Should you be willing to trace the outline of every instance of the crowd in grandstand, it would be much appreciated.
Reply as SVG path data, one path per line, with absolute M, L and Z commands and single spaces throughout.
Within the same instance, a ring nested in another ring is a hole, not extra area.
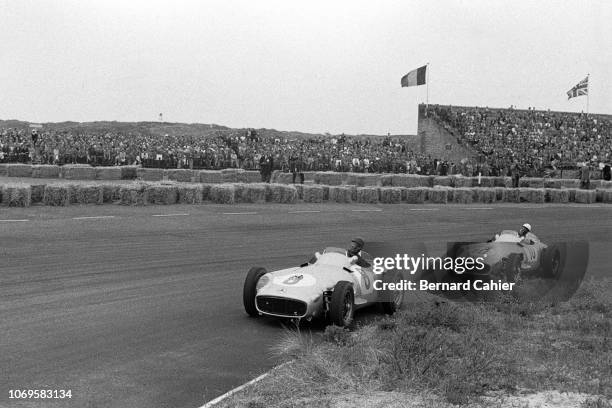
M 393 137 L 318 136 L 288 139 L 254 131 L 219 130 L 209 135 L 156 135 L 149 132 L 125 132 L 106 130 L 61 130 L 43 129 L 30 131 L 26 128 L 6 128 L 0 130 L 0 163 L 16 162 L 60 165 L 75 163 L 98 165 L 141 165 L 145 167 L 209 169 L 235 168 L 260 169 L 263 165 L 282 170 L 298 168 L 302 171 L 324 171 L 381 172 L 447 175 L 454 174 L 492 176 L 502 175 L 521 176 L 539 176 L 563 166 L 575 166 L 579 163 L 589 162 L 596 169 L 600 163 L 610 163 L 612 156 L 612 123 L 608 118 L 579 114 L 529 110 L 473 108 L 429 105 L 428 115 L 455 136 L 459 143 L 470 148 L 476 155 L 454 162 L 439 159 L 413 151 L 405 139 Z

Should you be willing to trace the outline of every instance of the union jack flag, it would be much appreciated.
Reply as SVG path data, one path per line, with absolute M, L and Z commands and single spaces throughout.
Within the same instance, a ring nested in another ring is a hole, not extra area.
M 574 97 L 585 95 L 588 95 L 588 77 L 589 79 L 588 75 L 586 78 L 582 80 L 568 91 L 567 94 L 568 96 L 568 100 Z

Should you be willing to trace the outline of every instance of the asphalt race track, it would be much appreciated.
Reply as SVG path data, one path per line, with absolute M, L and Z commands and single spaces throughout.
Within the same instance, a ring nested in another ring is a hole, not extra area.
M 268 350 L 283 329 L 277 321 L 248 318 L 242 308 L 241 290 L 246 271 L 256 264 L 272 270 L 301 263 L 326 245 L 345 246 L 353 235 L 362 235 L 367 242 L 405 242 L 407 250 L 418 246 L 434 252 L 450 240 L 483 240 L 499 229 L 517 229 L 524 222 L 530 222 L 541 240 L 590 240 L 589 276 L 610 274 L 612 213 L 611 205 L 336 205 L 326 204 L 264 205 L 149 206 L 137 208 L 116 206 L 0 208 L 0 407 L 196 407 L 276 365 Z M 71 400 L 9 400 L 10 389 L 71 389 Z

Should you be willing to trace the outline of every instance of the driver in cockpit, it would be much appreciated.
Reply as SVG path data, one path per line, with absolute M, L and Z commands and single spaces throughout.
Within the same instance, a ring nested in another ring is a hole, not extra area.
M 528 223 L 524 223 L 519 230 L 518 235 L 521 240 L 520 242 L 526 244 L 532 244 L 534 243 L 533 239 L 530 238 L 529 235 L 531 232 L 531 225 Z
M 347 255 L 350 259 L 354 256 L 358 257 L 357 258 L 356 265 L 366 268 L 370 267 L 370 265 L 361 255 L 361 251 L 364 246 L 364 241 L 361 237 L 356 237 L 351 240 L 351 244 L 347 250 Z

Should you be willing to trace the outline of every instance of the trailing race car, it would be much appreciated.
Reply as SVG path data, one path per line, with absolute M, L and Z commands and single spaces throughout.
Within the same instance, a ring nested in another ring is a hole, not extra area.
M 471 269 L 468 274 L 472 276 L 479 275 L 510 282 L 518 282 L 524 278 L 531 277 L 540 277 L 554 279 L 559 279 L 563 271 L 566 257 L 566 245 L 562 243 L 548 245 L 544 243 L 534 234 L 529 232 L 525 238 L 521 238 L 515 230 L 503 230 L 486 243 L 457 243 L 449 244 L 447 255 L 454 258 L 463 257 L 482 258 L 484 265 L 483 270 Z
M 244 308 L 249 315 L 255 317 L 262 315 L 294 319 L 303 319 L 324 318 L 331 324 L 339 326 L 349 326 L 353 320 L 355 310 L 380 302 L 385 312 L 391 314 L 399 309 L 403 301 L 403 290 L 385 291 L 374 289 L 375 281 L 380 280 L 386 283 L 400 282 L 402 277 L 398 271 L 389 271 L 377 276 L 372 270 L 372 256 L 361 250 L 361 266 L 357 265 L 358 257 L 348 257 L 345 249 L 327 247 L 321 255 L 318 251 L 309 262 L 296 267 L 270 272 L 261 267 L 253 267 L 248 273 L 244 284 L 243 295 Z

